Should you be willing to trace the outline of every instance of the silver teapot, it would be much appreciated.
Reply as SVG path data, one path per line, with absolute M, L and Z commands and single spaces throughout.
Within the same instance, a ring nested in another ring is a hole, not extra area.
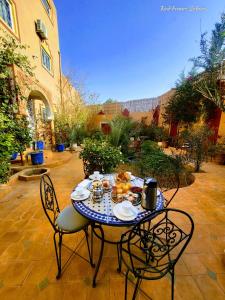
M 92 192 L 92 200 L 95 202 L 101 202 L 103 195 L 104 191 L 103 189 L 102 182 L 98 180 L 94 180 L 92 184 L 93 187 Z

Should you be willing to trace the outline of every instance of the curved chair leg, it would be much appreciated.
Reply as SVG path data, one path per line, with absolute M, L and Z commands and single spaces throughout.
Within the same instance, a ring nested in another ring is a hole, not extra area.
M 141 282 L 141 278 L 138 277 L 137 280 L 135 287 L 134 293 L 132 299 L 133 300 L 135 300 L 139 286 Z
M 95 267 L 95 263 L 94 265 L 93 260 L 92 249 L 91 250 L 90 247 L 88 237 L 88 231 L 87 226 L 84 230 L 87 244 L 89 259 L 90 263 L 92 267 Z M 90 242 L 93 243 L 93 241 Z M 91 244 L 91 249 L 92 247 L 92 246 Z M 92 237 L 91 238 L 92 240 Z
M 127 300 L 127 294 L 128 284 L 128 280 L 129 268 L 126 273 L 125 280 L 125 298 L 123 299 Z
M 174 269 L 173 269 L 170 274 L 171 274 L 171 299 L 174 300 Z
M 118 261 L 118 265 L 117 272 L 119 273 L 121 272 L 122 264 L 122 245 L 119 243 L 117 243 L 117 249 Z
M 56 238 L 57 232 L 55 232 L 54 235 L 54 243 L 56 256 L 58 271 L 58 275 L 57 273 L 56 279 L 59 279 L 61 276 L 61 254 L 62 250 L 61 252 L 62 246 L 62 235 L 63 234 L 59 233 L 59 239 L 58 246 L 57 248 L 57 243 Z

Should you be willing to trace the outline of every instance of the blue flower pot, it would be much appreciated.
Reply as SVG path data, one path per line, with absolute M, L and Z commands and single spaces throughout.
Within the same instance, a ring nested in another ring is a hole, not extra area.
M 18 153 L 16 152 L 12 154 L 11 159 L 12 160 L 16 160 L 16 159 L 18 155 Z
M 57 144 L 56 146 L 56 150 L 59 152 L 63 152 L 65 149 L 65 145 L 63 144 Z
M 32 164 L 35 165 L 43 164 L 44 160 L 43 153 L 42 151 L 38 152 L 34 152 L 30 153 L 31 157 Z
M 36 144 L 36 149 L 39 150 L 44 150 L 44 142 L 40 140 L 41 141 L 37 141 Z

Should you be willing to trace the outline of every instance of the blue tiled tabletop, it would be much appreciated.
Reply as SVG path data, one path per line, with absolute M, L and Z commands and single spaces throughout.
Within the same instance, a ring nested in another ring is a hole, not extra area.
M 82 215 L 91 220 L 104 225 L 113 226 L 127 226 L 134 225 L 144 217 L 152 213 L 152 211 L 147 210 L 143 209 L 141 205 L 136 206 L 139 212 L 137 216 L 134 220 L 130 221 L 123 221 L 119 219 L 115 216 L 113 212 L 113 208 L 116 204 L 111 200 L 111 192 L 106 192 L 108 193 L 104 193 L 101 203 L 94 203 L 91 197 L 84 201 L 76 201 L 72 200 L 72 203 L 75 209 Z M 155 211 L 162 209 L 164 204 L 164 198 L 161 192 L 157 199 L 156 207 Z M 143 179 L 136 177 L 132 182 L 131 182 L 133 186 L 143 187 Z

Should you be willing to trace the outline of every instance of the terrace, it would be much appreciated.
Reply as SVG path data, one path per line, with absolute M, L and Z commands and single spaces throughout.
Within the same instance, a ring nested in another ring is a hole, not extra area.
M 116 272 L 117 256 L 115 247 L 107 244 L 98 278 L 97 288 L 93 289 L 91 284 L 93 271 L 89 264 L 78 257 L 74 257 L 60 280 L 56 280 L 57 266 L 55 261 L 52 237 L 52 229 L 43 212 L 41 205 L 39 193 L 39 186 L 36 181 L 26 182 L 16 181 L 13 190 L 0 200 L 1 210 L 0 214 L 1 222 L 0 249 L 0 280 L 1 284 L 0 293 L 1 299 L 70 299 L 75 294 L 77 299 L 122 299 L 124 294 L 124 276 Z M 180 189 L 171 205 L 190 213 L 195 223 L 195 229 L 193 237 L 185 252 L 176 267 L 175 290 L 175 299 L 202 299 L 206 300 L 217 299 L 224 299 L 225 288 L 225 269 L 224 260 L 225 238 L 225 216 L 223 196 L 225 192 L 224 177 L 224 167 L 213 163 L 206 163 L 203 167 L 203 172 L 195 174 L 195 182 L 191 185 Z M 83 169 L 82 162 L 74 153 L 72 158 L 68 163 L 51 169 L 51 177 L 54 183 L 60 206 L 62 208 L 71 203 L 70 195 L 73 188 L 83 177 Z M 170 299 L 170 278 L 166 277 L 157 281 L 143 281 L 142 288 L 152 299 Z M 83 234 L 78 233 L 65 239 L 65 243 L 75 247 L 83 237 Z M 112 231 L 110 227 L 105 227 L 106 234 L 119 237 L 120 230 Z M 79 248 L 79 253 L 87 255 L 86 245 L 84 240 Z M 147 299 L 144 294 L 140 292 L 137 299 Z M 65 261 L 68 255 L 65 248 L 62 256 Z M 99 241 L 94 239 L 95 247 L 98 247 Z
M 134 5 L 134 1 L 113 1 L 99 5 L 92 1 L 68 1 L 67 5 L 55 0 L 59 9 L 58 20 L 53 0 L 27 1 L 0 0 L 0 261 L 0 299 L 12 300 L 55 299 L 103 300 L 107 299 L 160 300 L 225 300 L 225 119 L 225 13 L 215 24 L 210 35 L 199 33 L 199 53 L 196 52 L 196 28 L 207 24 L 207 32 L 215 15 L 216 0 L 208 3 L 209 9 L 182 8 L 170 7 L 166 10 L 148 0 Z M 90 74 L 90 83 L 98 92 L 89 91 L 77 74 L 63 74 L 64 63 L 82 72 Z M 191 62 L 192 68 L 177 79 L 173 76 L 177 66 L 187 66 Z M 60 48 L 58 24 L 63 24 Z M 181 18 L 173 16 L 174 12 L 187 14 Z M 200 17 L 189 12 L 206 14 Z

